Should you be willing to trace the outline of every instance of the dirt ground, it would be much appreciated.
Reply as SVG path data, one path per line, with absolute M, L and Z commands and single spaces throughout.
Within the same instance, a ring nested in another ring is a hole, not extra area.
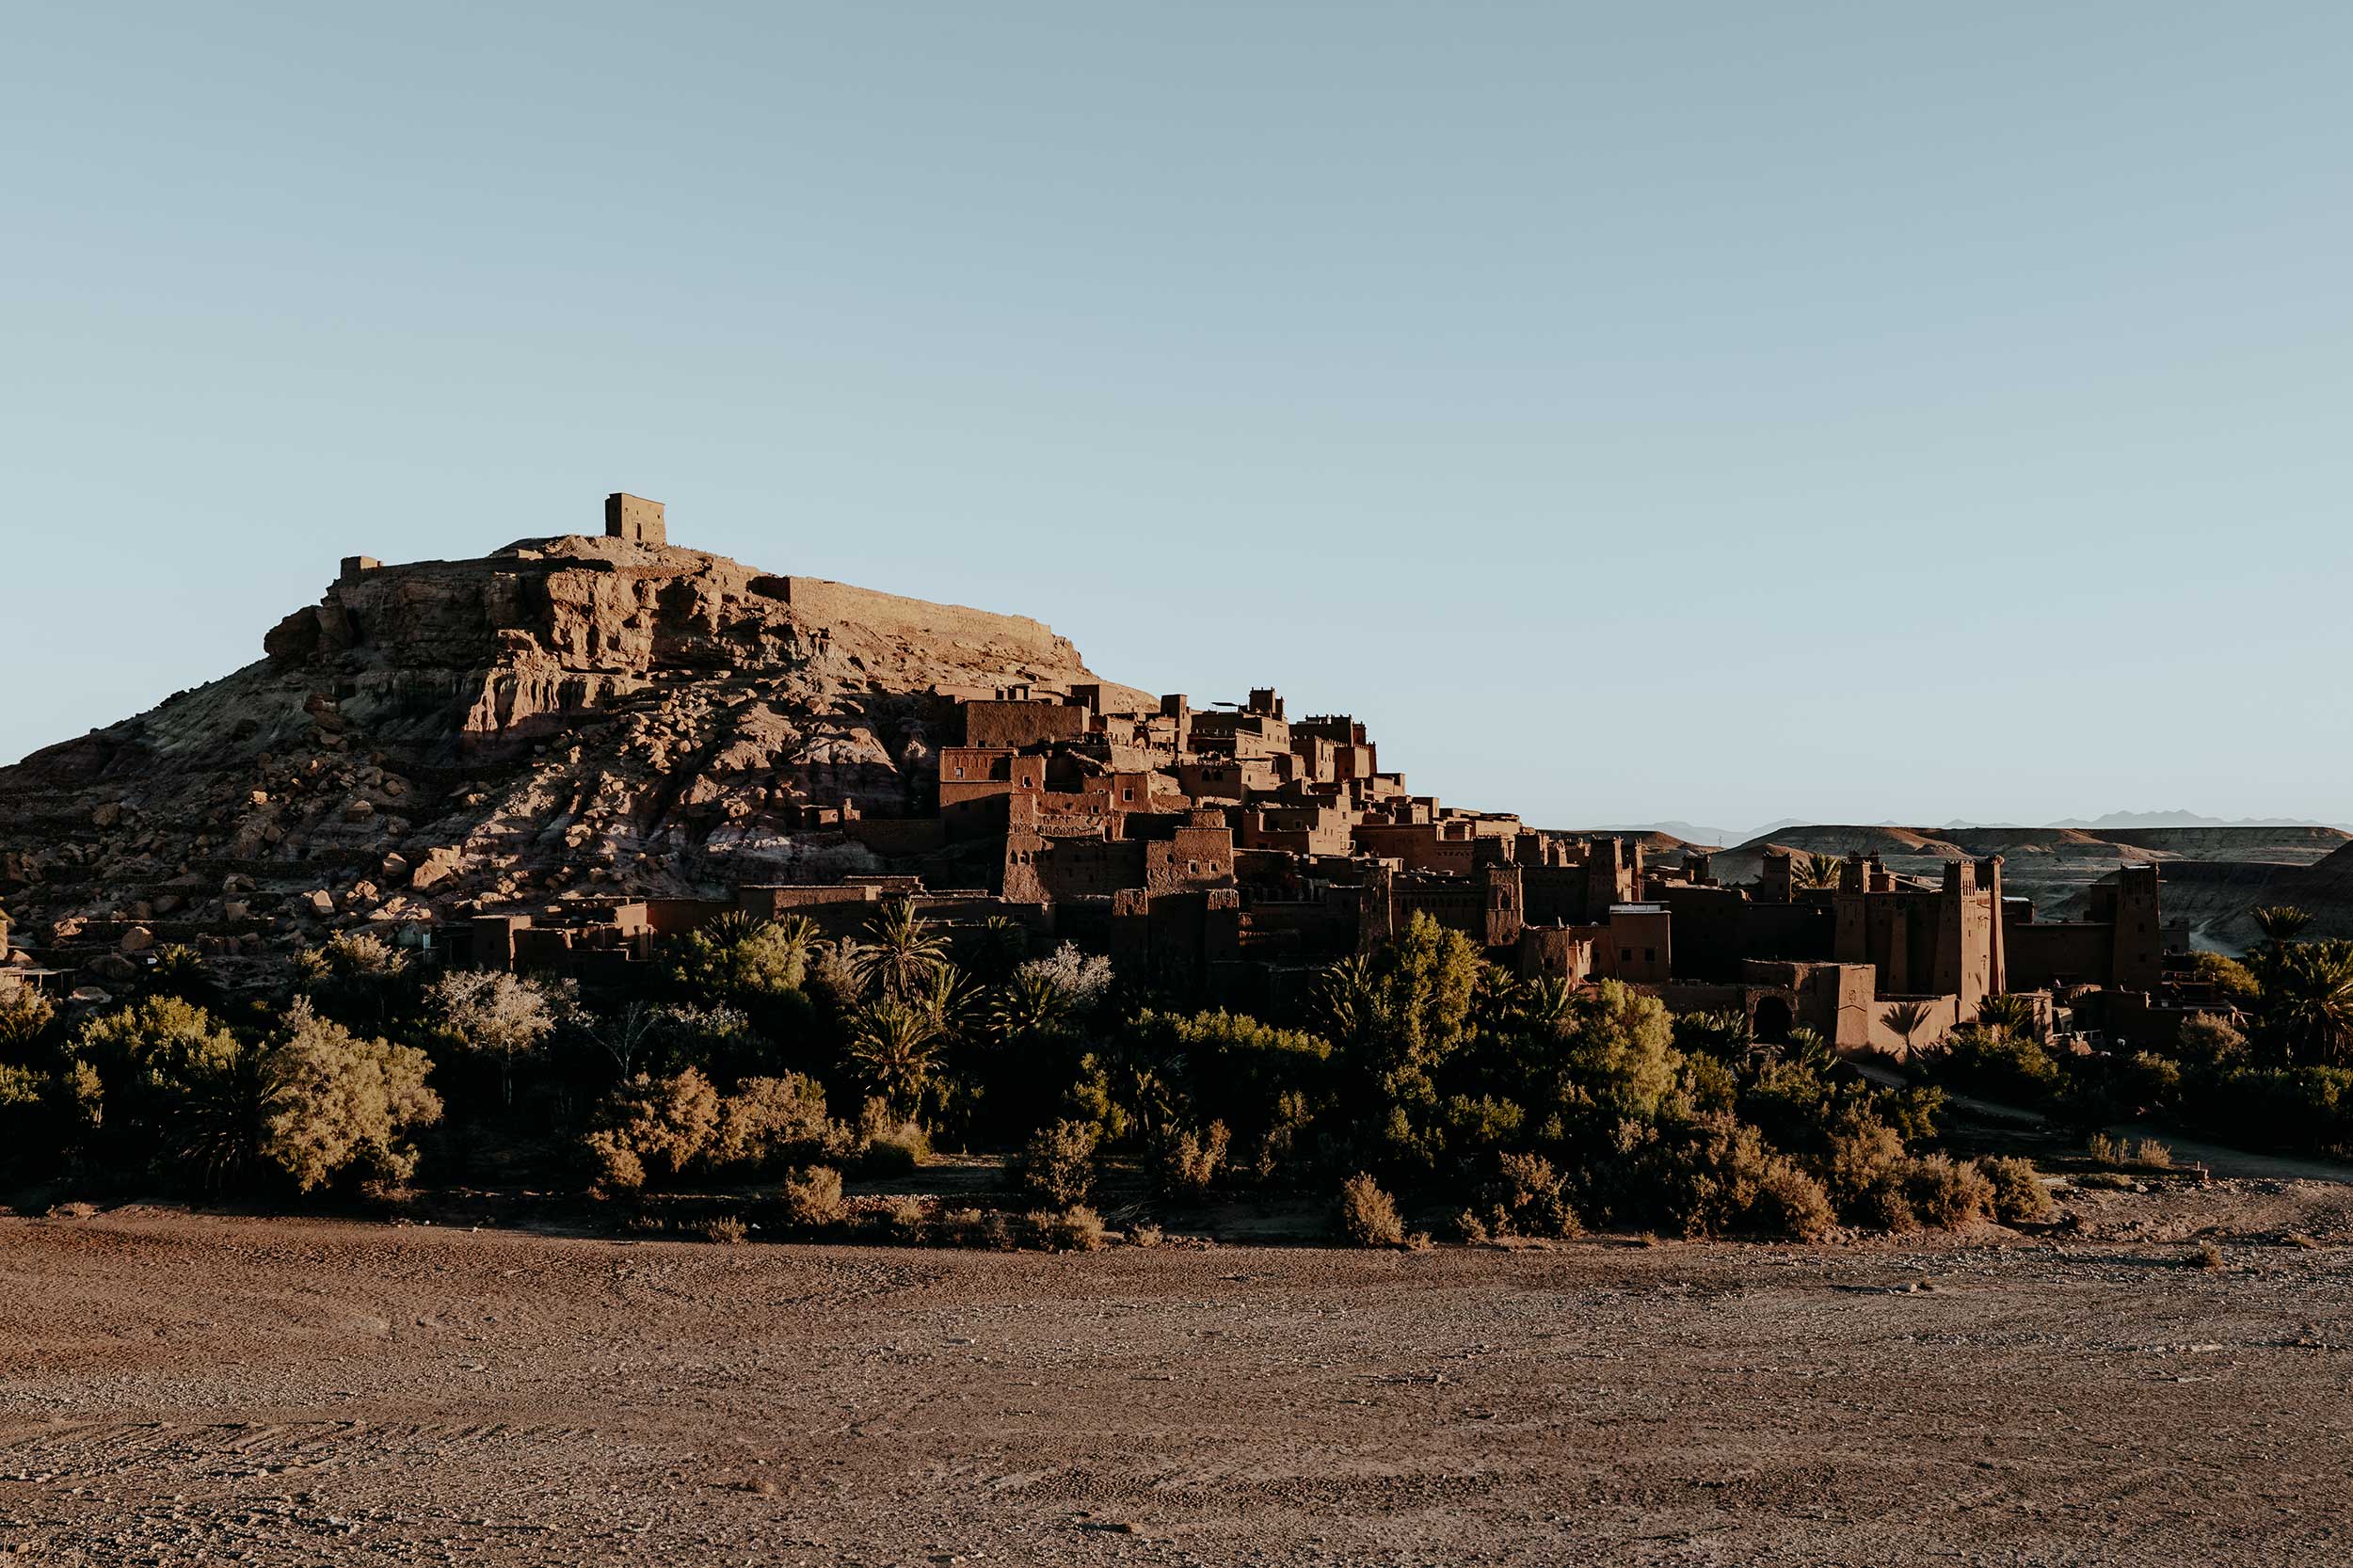
M 40 1563 L 2314 1563 L 2353 1561 L 2353 1188 L 2244 1179 L 2186 1191 L 2078 1194 L 2079 1230 L 1801 1247 L 1590 1241 L 1540 1250 L 1363 1254 L 1292 1247 L 1121 1248 L 1083 1256 L 605 1240 L 411 1225 L 212 1216 L 152 1208 L 0 1222 L 0 1549 Z M 2218 1240 L 2221 1267 L 2199 1266 L 2199 1239 Z

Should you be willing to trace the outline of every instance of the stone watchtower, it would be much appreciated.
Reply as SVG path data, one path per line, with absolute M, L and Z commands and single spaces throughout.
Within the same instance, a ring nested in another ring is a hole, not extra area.
M 607 497 L 605 504 L 605 535 L 609 536 L 658 547 L 667 545 L 664 504 L 621 492 L 614 492 Z

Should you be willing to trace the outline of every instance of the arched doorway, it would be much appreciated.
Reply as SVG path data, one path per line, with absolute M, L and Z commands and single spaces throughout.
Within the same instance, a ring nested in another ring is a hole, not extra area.
M 1767 1044 L 1785 1044 L 1788 1040 L 1794 1020 L 1789 1004 L 1779 996 L 1767 996 L 1758 1000 L 1753 1013 L 1751 1031 L 1753 1040 Z

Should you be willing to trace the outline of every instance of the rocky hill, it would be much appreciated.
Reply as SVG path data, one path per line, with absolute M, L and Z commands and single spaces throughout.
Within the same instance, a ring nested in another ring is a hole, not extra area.
M 367 918 L 434 919 L 472 901 L 502 903 L 590 890 L 686 893 L 881 867 L 875 854 L 852 836 L 794 834 L 801 805 L 852 803 L 874 818 L 924 808 L 936 746 L 952 741 L 953 701 L 1025 682 L 1048 690 L 1094 680 L 1075 648 L 1039 622 L 763 572 L 707 552 L 596 536 L 521 541 L 482 559 L 355 569 L 267 633 L 261 661 L 138 715 L 0 769 L 0 898 L 22 932 L 88 954 L 177 939 L 226 955 L 276 953 Z M 1147 694 L 1107 684 L 1106 705 L 1148 706 Z

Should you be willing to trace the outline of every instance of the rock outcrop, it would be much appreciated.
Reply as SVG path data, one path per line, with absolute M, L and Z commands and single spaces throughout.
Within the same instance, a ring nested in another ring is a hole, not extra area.
M 474 906 L 595 892 L 720 894 L 736 882 L 883 869 L 889 837 L 854 823 L 808 831 L 804 808 L 843 806 L 870 823 L 929 813 L 936 746 L 953 741 L 954 701 L 1022 684 L 1043 693 L 1094 680 L 1074 647 L 1039 622 L 760 571 L 705 552 L 572 536 L 518 543 L 483 559 L 356 569 L 267 632 L 261 662 L 0 772 L 0 895 L 23 934 L 70 952 L 115 950 L 132 931 L 233 955 L 283 953 L 330 929 L 373 920 L 437 922 Z M 1116 701 L 1143 705 L 1146 695 L 1104 683 Z

